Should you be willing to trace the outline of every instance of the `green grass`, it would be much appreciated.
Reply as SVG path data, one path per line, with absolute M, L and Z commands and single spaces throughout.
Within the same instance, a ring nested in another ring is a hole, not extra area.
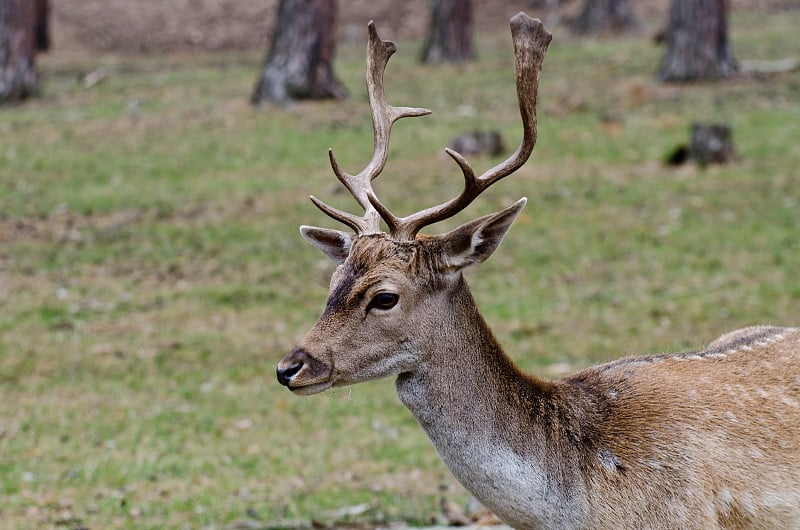
M 298 236 L 298 224 L 334 225 L 307 201 L 309 192 L 351 210 L 351 199 L 337 192 L 325 151 L 331 145 L 344 168 L 355 171 L 370 158 L 372 138 L 362 79 L 362 48 L 344 47 L 336 67 L 352 95 L 349 100 L 253 110 L 246 102 L 262 57 L 230 54 L 190 57 L 43 58 L 44 98 L 0 110 L 0 523 L 1 528 L 220 528 L 235 520 L 332 519 L 331 510 L 364 502 L 371 505 L 360 520 L 427 522 L 436 514 L 438 497 L 464 498 L 409 413 L 397 402 L 391 381 L 380 381 L 308 398 L 295 398 L 274 382 L 274 364 L 312 324 L 324 302 L 330 265 Z M 540 93 L 540 138 L 532 161 L 440 230 L 528 195 L 530 202 L 497 254 L 469 277 L 479 304 L 503 344 L 521 365 L 547 375 L 632 353 L 694 349 L 732 328 L 759 323 L 797 325 L 800 312 L 800 77 L 798 73 L 696 86 L 663 86 L 652 80 L 661 52 L 640 37 L 611 40 L 574 40 L 557 35 L 545 63 Z M 394 211 L 404 214 L 450 197 L 461 185 L 458 170 L 441 152 L 451 137 L 469 128 L 499 128 L 510 146 L 519 138 L 509 37 L 502 34 L 481 37 L 479 63 L 455 67 L 422 67 L 415 64 L 416 43 L 402 43 L 387 72 L 387 91 L 393 103 L 431 107 L 433 116 L 400 122 L 395 128 L 389 163 L 376 187 Z M 728 167 L 666 169 L 659 160 L 687 135 L 692 120 L 731 121 L 740 158 Z M 733 20 L 734 49 L 741 59 L 764 59 L 800 54 L 800 42 L 787 37 L 800 22 L 800 12 Z M 109 79 L 88 91 L 75 83 L 76 75 L 103 63 Z M 480 170 L 498 161 L 478 158 L 473 163 Z

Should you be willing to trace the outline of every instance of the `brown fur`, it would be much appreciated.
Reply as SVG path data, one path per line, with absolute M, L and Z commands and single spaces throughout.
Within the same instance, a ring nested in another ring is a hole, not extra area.
M 302 392 L 303 386 L 346 384 L 397 373 L 398 391 L 458 477 L 460 463 L 453 464 L 450 443 L 439 439 L 440 422 L 447 421 L 447 430 L 473 432 L 487 430 L 519 458 L 540 463 L 553 497 L 564 501 L 564 513 L 574 513 L 577 528 L 787 528 L 800 523 L 800 505 L 780 505 L 800 500 L 800 329 L 759 327 L 736 331 L 714 341 L 702 352 L 623 359 L 550 382 L 521 372 L 503 352 L 478 311 L 461 274 L 444 274 L 448 260 L 441 238 L 423 238 L 412 243 L 395 241 L 383 234 L 356 238 L 348 258 L 334 276 L 326 312 L 300 345 L 282 361 L 283 366 L 304 355 L 309 372 L 299 372 L 289 387 Z M 386 323 L 387 314 L 369 315 L 364 309 L 376 287 L 389 283 L 400 293 L 402 307 Z M 368 370 L 360 377 L 363 366 L 381 365 L 385 357 L 410 345 L 414 353 L 413 366 L 406 359 L 384 374 Z M 482 499 L 503 517 L 502 501 Z M 505 518 L 520 527 L 528 526 L 512 513 Z M 474 479 L 460 477 L 471 490 Z

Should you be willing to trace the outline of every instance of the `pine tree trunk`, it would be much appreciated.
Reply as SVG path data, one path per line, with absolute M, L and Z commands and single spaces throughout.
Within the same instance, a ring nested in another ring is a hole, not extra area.
M 667 47 L 658 75 L 661 80 L 681 82 L 700 80 L 714 80 L 728 78 L 737 72 L 738 64 L 734 57 L 729 43 L 727 23 L 729 7 L 729 0 L 672 0 L 665 40 Z
M 280 0 L 271 47 L 251 99 L 254 104 L 259 105 L 268 101 L 280 104 L 285 104 L 298 99 L 312 99 L 343 98 L 347 95 L 346 90 L 336 78 L 333 72 L 333 64 L 336 43 L 335 38 L 337 7 L 336 0 Z
M 637 23 L 633 10 L 632 0 L 586 0 L 581 13 L 571 22 L 571 28 L 574 33 L 581 34 L 587 34 L 618 33 L 636 27 Z
M 35 66 L 36 41 L 35 37 L 36 15 L 36 4 L 30 0 L 0 0 L 0 104 L 9 101 L 23 99 L 36 93 L 38 88 L 38 78 Z
M 432 14 L 428 37 L 422 51 L 421 60 L 426 63 L 455 62 L 470 60 L 474 58 L 474 54 L 472 38 L 473 30 L 473 9 L 471 0 L 432 0 Z

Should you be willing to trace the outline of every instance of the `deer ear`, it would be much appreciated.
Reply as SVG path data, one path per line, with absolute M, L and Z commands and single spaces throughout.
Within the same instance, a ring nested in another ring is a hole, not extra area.
M 330 259 L 337 264 L 340 265 L 344 262 L 349 254 L 352 242 L 352 235 L 338 230 L 306 226 L 301 226 L 300 231 L 303 237 L 310 243 L 326 255 Z
M 513 222 L 526 204 L 527 199 L 523 198 L 512 205 L 499 212 L 487 215 L 467 223 L 447 233 L 440 236 L 447 256 L 447 263 L 451 271 L 459 270 L 470 265 L 480 263 L 486 260 L 497 248 Z

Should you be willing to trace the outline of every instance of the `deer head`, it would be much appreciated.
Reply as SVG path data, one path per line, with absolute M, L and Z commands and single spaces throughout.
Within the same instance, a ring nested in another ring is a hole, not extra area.
M 472 302 L 458 293 L 469 292 L 460 273 L 465 267 L 485 261 L 495 250 L 527 200 L 523 198 L 501 211 L 469 222 L 445 234 L 420 235 L 422 228 L 453 216 L 465 208 L 488 187 L 519 169 L 530 156 L 536 141 L 536 97 L 544 53 L 551 38 L 539 22 L 521 13 L 510 19 L 515 55 L 516 86 L 523 128 L 522 140 L 516 152 L 500 164 L 477 176 L 468 162 L 457 152 L 446 148 L 447 153 L 460 167 L 464 177 L 464 189 L 449 201 L 404 217 L 395 216 L 376 196 L 371 183 L 385 167 L 391 126 L 400 118 L 427 115 L 428 109 L 391 106 L 387 101 L 383 89 L 383 75 L 388 59 L 396 50 L 394 43 L 380 39 L 372 21 L 369 25 L 366 79 L 374 131 L 374 154 L 368 165 L 355 176 L 341 170 L 331 150 L 329 156 L 334 173 L 365 211 L 361 217 L 334 208 L 311 196 L 312 202 L 327 215 L 347 225 L 354 233 L 331 229 L 305 226 L 300 229 L 303 237 L 338 265 L 331 279 L 329 298 L 322 316 L 301 342 L 278 363 L 277 372 L 278 381 L 297 394 L 312 394 L 329 388 L 416 370 L 429 354 L 431 341 L 465 340 L 461 337 L 445 337 L 438 333 L 440 322 L 452 314 L 452 304 Z M 388 233 L 381 230 L 381 220 L 387 225 Z

